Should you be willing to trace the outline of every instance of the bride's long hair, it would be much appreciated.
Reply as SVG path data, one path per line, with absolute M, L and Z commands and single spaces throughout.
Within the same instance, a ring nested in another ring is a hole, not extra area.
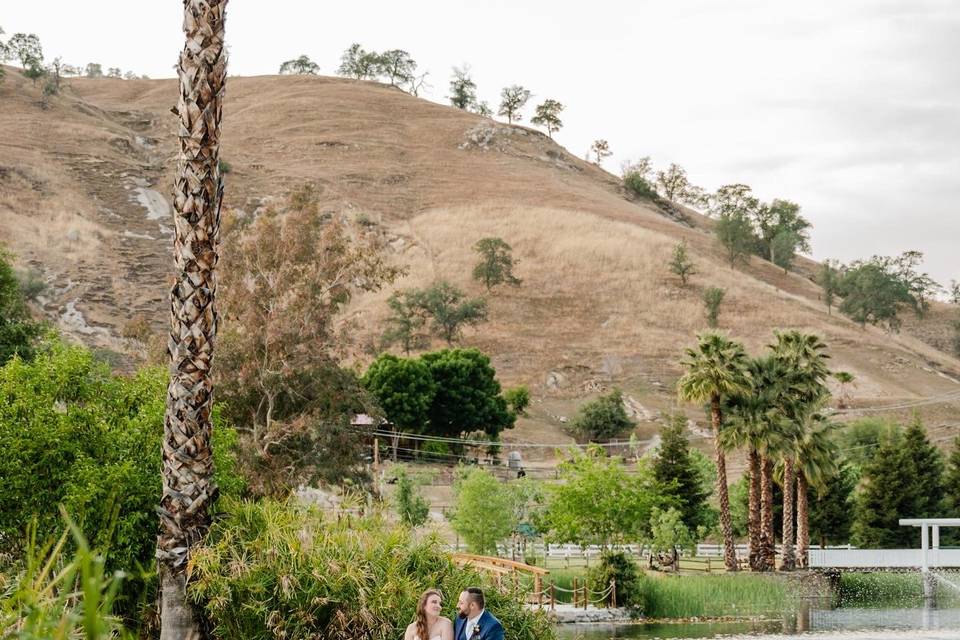
M 431 596 L 435 595 L 442 599 L 442 594 L 438 591 L 434 589 L 427 589 L 420 597 L 416 609 L 416 622 L 417 634 L 420 640 L 429 640 L 429 627 L 425 608 L 428 600 Z

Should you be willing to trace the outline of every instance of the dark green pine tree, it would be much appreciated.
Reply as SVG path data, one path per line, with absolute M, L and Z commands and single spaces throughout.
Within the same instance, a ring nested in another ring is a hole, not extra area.
M 825 546 L 829 544 L 843 544 L 850 541 L 850 532 L 853 521 L 854 493 L 859 480 L 858 473 L 852 465 L 844 463 L 836 476 L 827 482 L 827 486 L 822 490 L 811 489 L 809 500 L 809 525 L 811 546 Z
M 904 454 L 912 459 L 916 475 L 914 479 L 916 500 L 913 513 L 905 514 L 901 517 L 944 517 L 944 468 L 942 456 L 939 451 L 929 440 L 925 429 L 917 413 L 904 435 Z
M 952 450 L 947 460 L 944 478 L 944 517 L 960 517 L 960 437 L 954 440 Z M 960 528 L 948 527 L 941 529 L 941 545 L 960 546 Z
M 913 528 L 899 526 L 899 518 L 914 516 L 917 508 L 917 472 L 913 458 L 905 452 L 905 438 L 888 436 L 881 441 L 872 458 L 863 469 L 863 489 L 856 500 L 855 519 L 851 529 L 853 543 L 864 548 L 907 548 L 916 546 L 919 541 Z
M 660 431 L 661 440 L 656 458 L 653 463 L 653 471 L 658 484 L 664 488 L 665 496 L 672 496 L 676 498 L 683 522 L 692 531 L 696 531 L 698 525 L 707 525 L 710 517 L 707 501 L 709 493 L 704 487 L 700 473 L 691 456 L 689 443 L 684 434 L 686 427 L 686 417 L 681 414 L 676 414 L 670 418 L 669 423 L 663 426 Z

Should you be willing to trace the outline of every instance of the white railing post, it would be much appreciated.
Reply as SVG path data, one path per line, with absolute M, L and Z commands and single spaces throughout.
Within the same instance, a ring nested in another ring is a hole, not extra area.
M 920 524 L 921 536 L 921 569 L 924 573 L 928 571 L 928 525 L 924 522 Z

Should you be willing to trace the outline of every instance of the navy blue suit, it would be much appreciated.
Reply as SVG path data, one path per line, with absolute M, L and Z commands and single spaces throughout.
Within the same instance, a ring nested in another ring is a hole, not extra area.
M 454 640 L 504 640 L 504 631 L 500 621 L 485 609 L 477 623 L 480 627 L 480 631 L 478 635 L 467 636 L 466 624 L 467 620 L 463 619 L 458 616 L 455 621 L 455 629 Z

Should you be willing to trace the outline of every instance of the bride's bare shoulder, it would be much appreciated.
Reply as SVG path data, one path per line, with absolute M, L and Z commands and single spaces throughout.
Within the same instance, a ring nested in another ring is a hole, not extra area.
M 438 621 L 440 624 L 444 626 L 449 628 L 453 628 L 453 624 L 451 620 L 451 619 L 444 617 L 441 616 Z
M 412 640 L 415 638 L 416 630 L 416 622 L 409 624 L 406 629 L 404 636 L 404 640 Z

